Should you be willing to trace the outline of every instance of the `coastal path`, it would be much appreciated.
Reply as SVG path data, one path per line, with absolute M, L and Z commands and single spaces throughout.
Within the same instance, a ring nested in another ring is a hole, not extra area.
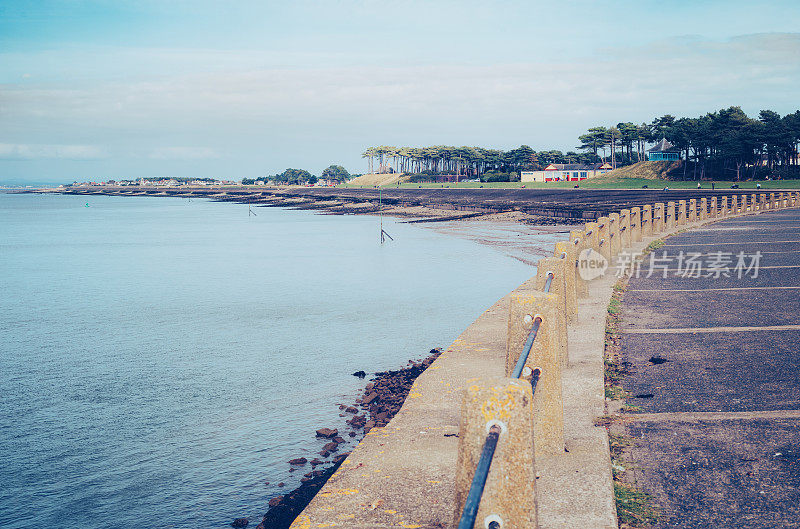
M 726 219 L 666 239 L 664 247 L 651 254 L 660 267 L 651 275 L 646 258 L 640 271 L 631 278 L 624 296 L 620 335 L 623 365 L 629 371 L 621 386 L 628 392 L 622 430 L 631 444 L 617 465 L 631 468 L 637 486 L 650 494 L 663 513 L 656 528 L 795 528 L 800 527 L 800 275 L 800 210 L 788 209 Z

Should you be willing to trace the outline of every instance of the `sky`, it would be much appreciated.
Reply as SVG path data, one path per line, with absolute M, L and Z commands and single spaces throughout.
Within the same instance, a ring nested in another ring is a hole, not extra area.
M 0 184 L 32 184 L 161 176 L 189 176 L 240 179 L 279 173 L 290 166 L 318 174 L 331 163 L 345 166 L 352 174 L 366 171 L 363 149 L 376 145 L 468 145 L 507 149 L 526 144 L 537 150 L 574 150 L 586 128 L 625 121 L 648 122 L 661 115 L 694 116 L 738 104 L 752 117 L 765 108 L 784 114 L 800 109 L 800 3 L 796 0 L 563 0 L 559 1 L 439 0 L 219 1 L 203 0 L 1 0 L 0 5 Z

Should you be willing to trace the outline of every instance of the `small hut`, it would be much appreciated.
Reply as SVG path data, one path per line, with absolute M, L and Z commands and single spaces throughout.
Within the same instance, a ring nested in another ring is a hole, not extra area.
M 653 147 L 647 150 L 647 155 L 648 161 L 676 161 L 680 159 L 680 153 L 678 149 L 674 147 L 671 143 L 664 138 Z

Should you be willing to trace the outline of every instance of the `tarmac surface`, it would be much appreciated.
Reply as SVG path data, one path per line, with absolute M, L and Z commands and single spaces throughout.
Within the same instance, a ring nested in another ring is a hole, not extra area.
M 800 528 L 800 303 L 800 210 L 791 209 L 727 219 L 668 238 L 652 259 L 666 258 L 649 278 L 649 256 L 636 277 L 631 277 L 624 300 L 621 352 L 630 372 L 622 384 L 630 394 L 626 404 L 642 409 L 628 414 L 627 433 L 635 442 L 623 457 L 634 470 L 637 486 L 652 495 L 664 514 L 656 528 Z M 696 252 L 700 266 L 687 271 L 686 256 Z M 736 269 L 742 251 L 742 267 Z

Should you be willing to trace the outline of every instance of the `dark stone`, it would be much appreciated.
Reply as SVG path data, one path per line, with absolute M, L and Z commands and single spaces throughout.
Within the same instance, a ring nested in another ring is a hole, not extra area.
M 278 496 L 273 498 L 269 501 L 269 505 L 270 507 L 274 507 L 279 505 L 283 502 L 284 498 L 284 496 Z
M 649 362 L 655 365 L 659 365 L 664 363 L 669 362 L 669 360 L 658 356 L 652 356 L 649 360 Z
M 310 465 L 311 463 L 312 467 L 315 467 L 319 465 L 324 463 L 325 462 L 317 458 L 314 458 L 314 459 L 310 461 Z
M 238 528 L 242 528 L 247 527 L 248 523 L 249 525 L 249 520 L 246 518 L 236 518 L 230 523 L 231 527 Z
M 330 456 L 330 452 L 326 450 L 323 450 L 318 453 L 324 458 L 326 458 Z
M 326 438 L 332 438 L 338 435 L 338 429 L 323 428 L 316 430 L 316 436 Z
M 303 457 L 299 457 L 301 458 L 297 458 L 289 460 L 289 464 L 293 465 L 297 465 L 301 466 L 306 464 L 307 463 L 307 459 Z
M 352 375 L 362 379 L 366 377 L 366 373 L 362 370 L 361 370 L 353 373 Z
M 356 433 L 351 431 L 351 432 L 348 433 L 349 437 L 353 438 L 356 437 Z
M 343 461 L 349 456 L 351 452 L 347 452 L 338 455 L 333 458 L 333 462 L 336 464 L 340 464 Z
M 285 485 L 285 483 L 283 482 L 279 482 L 277 486 L 280 487 L 284 487 Z
M 373 391 L 362 400 L 362 404 L 367 405 L 368 405 L 377 399 L 378 399 L 379 396 L 377 392 Z
M 345 412 L 349 413 L 354 414 L 358 413 L 358 409 L 355 407 L 350 406 L 345 409 Z
M 331 442 L 326 444 L 323 446 L 323 451 L 333 452 L 338 451 L 338 444 L 335 442 Z
M 333 438 L 332 441 L 338 444 L 344 443 L 345 441 L 341 436 L 337 436 Z

